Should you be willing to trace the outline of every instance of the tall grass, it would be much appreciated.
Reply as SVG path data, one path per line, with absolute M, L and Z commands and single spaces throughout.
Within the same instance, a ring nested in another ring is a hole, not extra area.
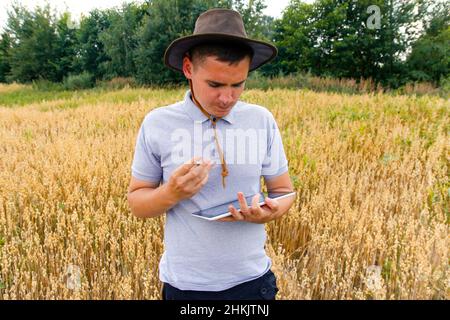
M 265 77 L 256 71 L 249 75 L 246 85 L 248 89 L 254 89 L 267 90 L 271 88 L 288 89 L 308 89 L 317 92 L 325 92 L 349 94 L 380 93 L 385 93 L 395 95 L 434 95 L 449 99 L 450 95 L 449 84 L 450 80 L 442 81 L 441 87 L 437 87 L 430 83 L 425 82 L 417 83 L 408 83 L 396 89 L 392 89 L 384 87 L 380 84 L 375 83 L 372 79 L 359 79 L 359 82 L 355 79 L 324 77 L 319 77 L 301 73 L 284 76 Z
M 278 122 L 289 162 L 289 170 L 298 195 L 296 203 L 285 216 L 266 225 L 268 233 L 267 252 L 273 260 L 280 290 L 277 299 L 448 299 L 449 274 L 448 269 L 449 249 L 448 232 L 450 195 L 448 145 L 449 122 L 448 102 L 437 97 L 393 96 L 382 94 L 345 95 L 298 90 L 246 90 L 241 99 L 263 105 L 271 110 Z M 153 108 L 181 100 L 185 90 L 125 89 L 82 97 L 32 103 L 21 107 L 0 109 L 0 299 L 159 299 L 161 286 L 158 277 L 158 263 L 163 251 L 163 217 L 151 220 L 139 220 L 131 215 L 126 197 L 137 130 L 145 114 Z M 68 285 L 74 267 L 79 268 L 80 286 Z M 57 104 L 70 103 L 72 108 L 56 108 Z

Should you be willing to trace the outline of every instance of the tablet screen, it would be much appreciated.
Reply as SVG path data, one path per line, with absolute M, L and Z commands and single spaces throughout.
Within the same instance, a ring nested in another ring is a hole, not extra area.
M 238 200 L 226 203 L 213 207 L 201 210 L 191 214 L 197 217 L 202 218 L 209 220 L 215 220 L 231 215 L 228 209 L 230 205 L 239 210 L 240 209 L 240 205 Z M 295 195 L 295 191 L 291 193 L 260 193 L 259 203 L 260 205 L 264 204 L 264 200 L 267 196 L 273 199 L 290 195 L 290 194 Z M 255 194 L 245 197 L 247 204 L 250 208 L 252 199 L 255 195 Z

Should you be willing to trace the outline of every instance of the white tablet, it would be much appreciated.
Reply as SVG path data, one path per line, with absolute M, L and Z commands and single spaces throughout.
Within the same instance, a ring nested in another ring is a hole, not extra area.
M 238 200 L 226 203 L 213 207 L 201 210 L 192 214 L 193 216 L 211 221 L 217 220 L 231 215 L 228 209 L 230 205 L 239 210 L 240 209 L 240 205 Z M 268 197 L 272 199 L 281 199 L 295 196 L 297 192 L 291 192 L 289 193 L 269 193 Z M 245 197 L 248 206 L 251 207 L 251 201 L 255 194 Z M 266 198 L 266 194 L 260 193 L 260 200 L 263 199 L 259 203 L 260 206 L 265 204 L 264 199 Z

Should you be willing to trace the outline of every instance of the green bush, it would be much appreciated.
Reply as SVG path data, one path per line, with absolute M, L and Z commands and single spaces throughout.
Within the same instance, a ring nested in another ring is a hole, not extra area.
M 61 83 L 49 81 L 50 80 L 40 79 L 38 80 L 36 80 L 32 81 L 32 87 L 34 90 L 45 91 L 60 91 L 64 89 L 63 85 Z
M 443 78 L 441 79 L 440 83 L 440 96 L 446 99 L 449 99 L 450 97 L 450 75 L 449 77 Z
M 116 77 L 109 80 L 96 81 L 96 87 L 104 89 L 114 90 L 126 88 L 132 88 L 137 87 L 136 80 L 132 77 Z
M 93 87 L 95 83 L 93 75 L 88 72 L 83 72 L 83 73 L 75 75 L 70 75 L 64 79 L 64 88 L 67 90 L 79 90 L 91 88 Z

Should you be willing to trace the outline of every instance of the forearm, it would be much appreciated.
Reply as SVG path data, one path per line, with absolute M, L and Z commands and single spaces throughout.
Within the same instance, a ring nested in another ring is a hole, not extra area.
M 167 186 L 168 185 L 164 184 L 155 189 L 149 188 L 145 188 L 139 189 L 134 191 L 128 195 L 128 199 L 129 205 L 131 209 L 132 214 L 139 218 L 152 218 L 157 217 L 161 215 L 177 204 L 179 200 L 175 199 L 173 195 L 167 190 Z
M 296 195 L 293 197 L 289 197 L 277 200 L 279 204 L 278 210 L 271 216 L 269 221 L 275 220 L 280 218 L 281 217 L 286 213 L 287 213 L 294 203 L 297 196 Z M 275 193 L 287 193 L 294 192 L 293 186 L 291 181 L 289 177 L 287 181 L 278 185 L 274 184 L 272 180 L 272 186 L 268 187 L 268 194 Z
M 279 205 L 279 209 L 278 210 L 274 216 L 272 220 L 275 220 L 279 218 L 289 211 L 295 201 L 296 197 L 289 197 L 287 198 L 286 198 L 278 200 Z

